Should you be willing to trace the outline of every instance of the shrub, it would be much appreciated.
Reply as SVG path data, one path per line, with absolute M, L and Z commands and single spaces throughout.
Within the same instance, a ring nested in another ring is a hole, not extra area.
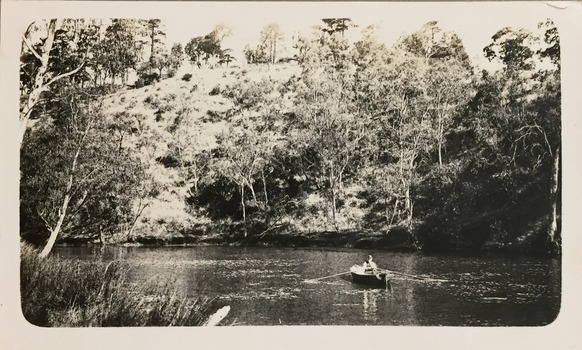
M 172 78 L 176 76 L 177 70 L 173 68 L 169 68 L 167 72 L 167 76 L 168 78 Z
M 209 94 L 210 96 L 214 96 L 220 94 L 221 90 L 220 91 L 220 86 L 216 85 L 218 86 L 216 86 L 211 90 Z
M 137 89 L 141 88 L 145 86 L 144 81 L 142 78 L 138 78 L 135 83 L 134 86 Z
M 183 75 L 181 79 L 184 81 L 190 82 L 189 81 L 191 80 L 192 76 L 192 74 L 188 73 L 187 73 Z
M 160 283 L 131 285 L 126 280 L 128 268 L 122 261 L 112 261 L 108 263 L 97 261 L 77 261 L 51 257 L 40 259 L 36 250 L 25 244 L 21 244 L 21 302 L 23 314 L 28 321 L 35 325 L 49 327 L 57 326 L 78 327 L 161 326 L 189 326 L 202 325 L 217 307 L 214 299 L 204 298 L 191 299 L 178 292 L 177 283 L 173 280 L 167 280 Z
M 155 73 L 148 74 L 150 73 L 144 73 L 139 76 L 138 80 L 139 82 L 140 78 L 143 83 L 143 86 L 148 86 L 156 82 L 159 82 L 160 80 L 158 73 L 153 72 Z M 136 85 L 137 87 L 137 83 L 136 81 Z
M 190 92 L 194 92 L 198 90 L 198 85 L 196 84 L 194 84 L 191 89 Z

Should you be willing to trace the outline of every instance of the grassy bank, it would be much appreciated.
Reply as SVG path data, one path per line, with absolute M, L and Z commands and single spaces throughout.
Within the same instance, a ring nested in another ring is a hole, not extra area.
M 21 303 L 24 316 L 31 324 L 47 327 L 108 327 L 131 326 L 201 326 L 217 309 L 215 300 L 207 299 L 191 299 L 179 293 L 175 283 L 171 281 L 149 285 L 130 285 L 126 279 L 128 267 L 118 260 L 108 263 L 95 261 L 89 262 L 65 260 L 54 257 L 39 259 L 37 251 L 24 243 L 21 247 Z

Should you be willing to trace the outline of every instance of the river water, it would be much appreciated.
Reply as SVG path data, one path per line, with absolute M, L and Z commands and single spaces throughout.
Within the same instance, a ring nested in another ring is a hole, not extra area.
M 357 325 L 474 326 L 542 326 L 550 323 L 556 318 L 560 308 L 561 292 L 561 271 L 559 259 L 541 259 L 535 258 L 427 256 L 422 254 L 373 251 L 353 249 L 319 249 L 214 247 L 106 247 L 102 249 L 89 247 L 57 247 L 56 254 L 64 258 L 109 260 L 122 259 L 131 266 L 129 281 L 134 282 L 149 282 L 164 277 L 175 279 L 184 292 L 193 297 L 202 296 L 217 297 L 219 305 L 230 305 L 231 310 L 224 322 L 236 325 Z M 417 276 L 422 276 L 423 280 L 401 276 L 393 276 L 390 289 L 373 289 L 351 283 L 351 276 L 347 274 L 314 281 L 309 280 L 348 271 L 353 264 L 363 262 L 368 253 L 372 253 L 379 267 Z

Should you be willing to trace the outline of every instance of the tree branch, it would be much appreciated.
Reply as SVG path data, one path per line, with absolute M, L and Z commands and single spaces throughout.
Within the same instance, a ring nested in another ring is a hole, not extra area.
M 25 44 L 35 57 L 42 62 L 42 58 L 32 46 L 32 43 L 23 35 L 22 39 Z
M 53 78 L 48 82 L 44 85 L 45 88 L 49 86 L 53 83 L 65 77 L 72 75 L 76 73 L 84 66 L 85 62 L 84 62 L 80 64 L 80 66 L 73 70 L 66 73 L 61 74 Z

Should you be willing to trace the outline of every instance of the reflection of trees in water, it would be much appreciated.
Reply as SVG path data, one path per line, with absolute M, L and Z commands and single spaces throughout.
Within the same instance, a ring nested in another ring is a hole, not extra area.
M 417 307 L 417 299 L 415 296 L 416 288 L 418 288 L 419 284 L 415 282 L 407 281 L 406 292 L 402 293 L 404 298 L 403 302 L 404 308 L 403 313 L 403 317 L 406 321 L 405 324 L 412 325 L 418 324 L 416 305 Z M 418 266 L 421 259 L 418 259 L 418 255 L 413 254 L 402 258 L 401 262 L 402 270 L 398 271 L 413 275 L 417 274 L 420 271 Z

